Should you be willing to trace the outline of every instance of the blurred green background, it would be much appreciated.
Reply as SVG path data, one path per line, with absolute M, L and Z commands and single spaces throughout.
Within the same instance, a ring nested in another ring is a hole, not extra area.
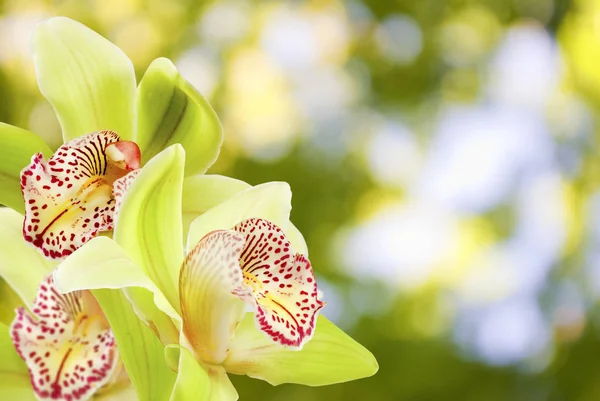
M 294 193 L 292 219 L 307 238 L 312 262 L 328 305 L 322 312 L 374 353 L 380 364 L 380 372 L 372 378 L 321 388 L 286 385 L 275 387 L 243 377 L 232 377 L 242 400 L 353 400 L 584 401 L 600 399 L 600 195 L 599 141 L 600 91 L 600 0 L 434 0 L 270 1 L 114 0 L 64 1 L 0 0 L 0 120 L 38 133 L 56 147 L 60 142 L 60 129 L 51 108 L 38 91 L 29 50 L 29 33 L 36 23 L 49 16 L 64 15 L 81 21 L 119 45 L 135 63 L 138 80 L 154 57 L 169 56 L 185 77 L 211 101 L 223 122 L 226 138 L 219 161 L 209 172 L 231 176 L 254 184 L 275 180 L 289 181 Z M 2 316 L 12 314 L 9 301 L 1 303 Z

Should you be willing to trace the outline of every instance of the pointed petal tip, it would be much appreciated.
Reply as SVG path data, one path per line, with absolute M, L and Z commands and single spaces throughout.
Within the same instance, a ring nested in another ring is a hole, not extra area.
M 171 60 L 165 57 L 159 57 L 152 61 L 149 68 L 156 67 L 154 68 L 159 68 L 162 70 L 171 70 L 177 73 L 176 67 L 175 66 Z
M 242 321 L 234 337 L 228 358 L 223 365 L 229 373 L 245 375 L 266 381 L 274 386 L 286 383 L 295 383 L 310 386 L 321 386 L 347 382 L 373 376 L 378 370 L 379 366 L 374 356 L 370 351 L 347 335 L 324 316 L 319 315 L 315 334 L 312 340 L 306 344 L 300 352 L 282 348 L 268 339 L 256 330 L 253 323 L 254 317 L 249 312 Z

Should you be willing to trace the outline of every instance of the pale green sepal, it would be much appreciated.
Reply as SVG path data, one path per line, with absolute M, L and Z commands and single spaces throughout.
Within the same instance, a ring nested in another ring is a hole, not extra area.
M 243 220 L 254 217 L 268 220 L 281 227 L 286 227 L 289 221 L 289 216 L 291 208 L 291 191 L 289 185 L 283 182 L 270 182 L 253 187 L 237 194 L 207 211 L 195 219 L 191 224 L 189 229 L 186 249 L 191 250 L 205 235 L 214 230 L 230 229 Z
M 243 181 L 225 176 L 217 175 L 195 175 L 185 178 L 183 186 L 183 230 L 184 234 L 188 232 L 191 222 L 197 217 L 211 208 L 221 203 L 239 193 L 253 187 L 251 185 Z M 308 256 L 308 251 L 306 243 L 302 235 L 290 221 L 286 226 L 282 227 L 295 252 L 301 253 Z
M 57 268 L 54 272 L 54 282 L 58 289 L 65 293 L 78 290 L 111 289 L 124 289 L 126 296 L 131 303 L 136 313 L 159 337 L 165 343 L 178 343 L 178 326 L 180 327 L 181 318 L 162 293 L 137 264 L 132 261 L 124 250 L 112 239 L 105 237 L 96 237 L 67 257 Z
M 30 309 L 33 304 L 38 288 L 44 277 L 48 275 L 57 264 L 46 259 L 34 248 L 25 242 L 22 233 L 23 216 L 11 209 L 7 208 L 0 208 L 0 275 L 20 297 L 25 305 Z
M 33 38 L 34 62 L 38 84 L 42 93 L 53 106 L 62 128 L 64 142 L 87 133 L 102 130 L 114 130 L 124 139 L 134 139 L 134 131 L 135 111 L 134 106 L 136 83 L 133 65 L 126 55 L 116 46 L 100 35 L 82 24 L 64 17 L 54 17 L 39 24 L 35 30 Z
M 304 238 L 300 231 L 296 227 L 293 223 L 289 222 L 287 226 L 284 230 L 286 237 L 291 244 L 293 249 L 295 253 L 300 253 L 308 257 L 308 248 Z
M 0 322 L 0 354 L 2 358 L 0 365 L 0 399 L 3 400 L 35 401 L 36 399 L 30 382 L 30 378 L 26 364 L 18 355 L 13 345 L 8 326 Z
M 99 303 L 109 322 L 111 328 L 115 336 L 119 354 L 137 394 L 139 400 L 152 401 L 164 401 L 168 400 L 177 376 L 167 365 L 164 358 L 164 346 L 158 338 L 136 315 L 130 303 L 121 290 L 102 289 L 91 291 Z
M 37 135 L 31 132 L 4 123 L 0 123 L 0 205 L 5 205 L 21 213 L 24 213 L 24 203 L 20 185 L 20 173 L 23 168 L 30 164 L 33 155 L 40 152 L 47 158 L 51 156 L 53 152 L 43 140 Z
M 177 379 L 171 396 L 170 401 L 187 401 L 191 400 L 200 401 L 237 401 L 238 395 L 229 379 L 224 369 L 219 366 L 204 367 L 197 362 L 191 352 L 186 347 L 180 347 L 180 355 Z
M 178 282 L 180 268 L 184 257 L 181 218 L 181 202 L 185 153 L 182 147 L 176 144 L 164 150 L 145 165 L 125 195 L 116 220 L 113 237 L 122 247 L 137 265 L 141 267 L 167 298 L 176 311 L 179 311 Z
M 94 396 L 93 401 L 129 401 L 136 400 L 136 395 L 135 388 L 131 386 L 128 387 L 115 389 L 112 388 L 106 392 L 99 393 Z
M 183 186 L 182 208 L 183 210 L 183 233 L 187 232 L 192 221 L 197 217 L 209 209 L 223 202 L 233 196 L 252 187 L 243 181 L 228 177 L 219 175 L 193 175 L 185 178 Z
M 263 333 L 256 329 L 252 312 L 247 314 L 240 324 L 231 344 L 229 355 L 224 364 L 225 369 L 230 373 L 243 374 L 266 381 L 273 385 L 278 385 L 284 383 L 294 383 L 312 386 L 320 386 L 349 381 L 371 376 L 377 372 L 378 364 L 372 353 L 351 338 L 323 316 L 319 315 L 314 336 L 300 351 L 287 350 L 270 341 Z
M 169 59 L 159 58 L 154 60 L 145 73 L 139 85 L 136 105 L 138 118 L 137 135 L 137 142 L 141 150 L 143 163 L 148 160 L 166 147 L 175 143 L 180 143 L 184 148 L 187 155 L 185 169 L 186 175 L 196 174 L 205 172 L 217 159 L 223 139 L 222 128 L 215 112 L 202 95 L 180 75 Z

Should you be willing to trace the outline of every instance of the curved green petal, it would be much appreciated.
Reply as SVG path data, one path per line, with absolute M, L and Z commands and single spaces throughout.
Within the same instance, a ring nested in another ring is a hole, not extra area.
M 177 379 L 171 396 L 170 401 L 187 401 L 191 400 L 200 401 L 237 401 L 238 395 L 229 379 L 224 369 L 219 366 L 213 366 L 205 368 L 199 365 L 189 350 L 184 347 L 180 347 L 179 369 Z
M 209 209 L 223 202 L 233 196 L 252 187 L 243 181 L 228 177 L 219 175 L 194 175 L 185 178 L 183 185 L 182 207 L 183 211 L 183 233 L 187 232 L 192 221 L 197 217 Z
M 174 65 L 168 59 L 160 58 L 152 62 L 141 81 L 138 89 L 137 104 L 137 142 L 142 152 L 143 163 L 168 146 L 175 143 L 180 143 L 184 148 L 187 155 L 185 169 L 187 175 L 205 172 L 217 159 L 223 139 L 222 128 L 215 112 L 203 96 L 179 74 Z
M 183 186 L 183 230 L 184 234 L 188 231 L 192 221 L 207 210 L 221 203 L 235 195 L 252 187 L 251 185 L 243 181 L 228 177 L 219 175 L 196 175 L 185 178 Z M 296 252 L 308 255 L 306 243 L 302 235 L 290 221 L 287 226 L 283 226 L 284 230 L 288 239 Z
M 64 293 L 78 290 L 111 289 L 125 289 L 125 295 L 131 302 L 136 313 L 153 331 L 165 343 L 177 343 L 179 339 L 179 331 L 171 319 L 178 321 L 182 320 L 162 293 L 138 265 L 133 262 L 122 248 L 114 241 L 106 237 L 96 237 L 77 250 L 58 266 L 54 273 L 54 281 L 57 287 Z
M 23 238 L 22 233 L 23 216 L 11 209 L 7 208 L 0 208 L 0 275 L 13 289 L 20 297 L 25 305 L 30 309 L 33 304 L 39 285 L 47 274 L 52 271 L 56 263 L 46 259 L 34 248 L 27 244 Z
M 97 33 L 76 21 L 63 17 L 55 17 L 42 22 L 35 30 L 33 40 L 34 63 L 39 86 L 42 93 L 54 108 L 62 128 L 64 142 L 81 135 L 100 130 L 113 130 L 126 140 L 134 139 L 134 99 L 136 87 L 135 75 L 132 63 L 120 49 Z
M 16 352 L 11 339 L 8 326 L 0 322 L 0 354 L 2 358 L 0 365 L 0 399 L 5 400 L 12 400 L 35 401 L 36 399 L 30 381 L 28 370 L 26 365 Z
M 284 383 L 295 383 L 312 386 L 318 386 L 344 382 L 371 376 L 377 372 L 378 364 L 371 352 L 355 341 L 323 316 L 318 317 L 315 335 L 304 347 L 301 351 L 286 350 L 269 341 L 260 331 L 255 328 L 253 315 L 248 312 L 240 324 L 231 344 L 229 355 L 224 364 L 225 369 L 230 373 L 243 374 L 266 381 L 273 385 L 278 385 Z
M 129 377 L 135 388 L 139 400 L 158 401 L 164 401 L 168 398 L 176 379 L 176 375 L 168 366 L 164 358 L 164 346 L 154 334 L 137 316 L 122 290 L 102 289 L 92 291 L 108 320 L 115 337 L 119 353 Z
M 146 164 L 125 195 L 116 220 L 113 237 L 159 288 L 174 308 L 179 312 L 178 282 L 180 269 L 184 256 L 181 224 L 181 202 L 185 153 L 181 145 L 173 145 L 162 152 Z
M 225 229 L 230 229 L 243 220 L 254 217 L 267 219 L 280 227 L 287 227 L 291 205 L 291 191 L 289 185 L 283 182 L 270 182 L 253 187 L 237 194 L 207 211 L 195 219 L 190 225 L 186 249 L 191 250 L 205 235 L 214 230 Z
M 43 153 L 45 157 L 50 157 L 53 152 L 40 137 L 33 133 L 4 123 L 0 123 L 0 204 L 5 205 L 21 213 L 24 213 L 24 202 L 20 185 L 20 173 L 23 168 L 29 164 L 33 155 L 39 152 Z

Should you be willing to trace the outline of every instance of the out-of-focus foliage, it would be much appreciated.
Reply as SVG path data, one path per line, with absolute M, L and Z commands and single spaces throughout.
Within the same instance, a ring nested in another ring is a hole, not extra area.
M 598 29 L 600 2 L 593 0 L 448 0 L 390 1 L 352 0 L 263 2 L 246 0 L 199 2 L 183 0 L 94 0 L 82 1 L 0 0 L 0 120 L 39 133 L 51 147 L 60 144 L 59 126 L 50 105 L 39 95 L 29 51 L 29 33 L 36 22 L 53 15 L 64 15 L 83 22 L 120 46 L 135 64 L 138 79 L 154 58 L 165 55 L 210 100 L 222 120 L 226 139 L 219 161 L 209 172 L 228 175 L 255 184 L 276 179 L 290 182 L 294 193 L 292 219 L 307 239 L 311 259 L 328 303 L 323 313 L 372 351 L 380 362 L 380 373 L 369 379 L 321 388 L 286 385 L 275 387 L 243 377 L 233 378 L 242 400 L 526 400 L 579 401 L 600 399 L 600 314 L 596 305 L 600 294 L 600 185 L 598 119 L 600 108 L 600 37 Z M 2 319 L 9 322 L 14 294 L 0 285 Z

